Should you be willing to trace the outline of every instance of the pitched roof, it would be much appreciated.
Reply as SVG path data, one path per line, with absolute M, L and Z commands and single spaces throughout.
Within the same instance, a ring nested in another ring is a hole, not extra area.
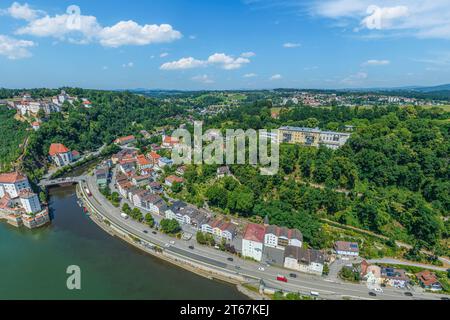
M 10 172 L 12 173 L 8 173 L 0 174 L 0 183 L 14 183 L 26 180 L 27 178 L 27 177 L 18 172 Z
M 128 141 L 135 140 L 135 137 L 132 135 L 128 136 L 122 137 L 116 139 L 116 143 L 123 143 Z
M 335 243 L 335 249 L 338 251 L 344 251 L 355 252 L 359 252 L 359 248 L 358 243 L 354 242 L 338 241 L 336 242 Z
M 184 181 L 184 179 L 180 177 L 172 175 L 168 177 L 165 180 L 171 183 L 176 183 L 174 182 L 183 183 Z
M 50 156 L 53 156 L 58 154 L 65 153 L 69 152 L 69 149 L 65 146 L 63 144 L 57 143 L 53 143 L 55 144 L 51 144 L 49 151 Z
M 323 264 L 325 259 L 323 254 L 321 251 L 312 249 L 306 249 L 294 246 L 287 246 L 285 250 L 285 257 L 287 257 L 295 259 L 300 263 L 305 264 L 318 263 Z
M 424 271 L 417 273 L 416 275 L 419 281 L 423 283 L 423 285 L 428 286 L 430 286 L 436 283 L 440 283 L 439 282 L 436 275 L 428 270 L 424 270 Z
M 247 240 L 258 242 L 264 242 L 265 231 L 265 227 L 261 225 L 250 223 L 249 223 L 245 231 L 244 235 L 244 239 Z
M 302 241 L 303 241 L 303 236 L 301 232 L 297 229 L 289 229 L 285 227 L 281 227 L 273 225 L 270 225 L 266 227 L 266 234 L 273 234 L 278 237 L 284 237 L 288 239 L 296 239 Z
M 143 166 L 145 165 L 149 165 L 152 163 L 143 155 L 138 155 L 137 157 L 137 161 L 139 165 Z

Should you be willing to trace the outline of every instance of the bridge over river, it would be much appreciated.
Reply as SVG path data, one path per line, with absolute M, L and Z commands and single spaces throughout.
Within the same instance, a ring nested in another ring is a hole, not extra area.
M 40 181 L 39 186 L 43 187 L 60 186 L 77 184 L 81 182 L 85 182 L 87 177 L 83 176 L 79 176 L 77 177 L 73 177 L 61 178 L 50 180 L 45 179 Z

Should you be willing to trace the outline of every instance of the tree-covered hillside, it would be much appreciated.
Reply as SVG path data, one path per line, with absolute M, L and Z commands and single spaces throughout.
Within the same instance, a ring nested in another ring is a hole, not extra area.
M 0 130 L 1 134 L 0 143 L 0 172 L 5 172 L 11 170 L 11 163 L 15 161 L 20 155 L 21 150 L 20 145 L 23 144 L 27 134 L 26 130 L 28 126 L 27 124 L 16 120 L 14 117 L 16 113 L 14 110 L 9 110 L 6 106 L 0 105 Z

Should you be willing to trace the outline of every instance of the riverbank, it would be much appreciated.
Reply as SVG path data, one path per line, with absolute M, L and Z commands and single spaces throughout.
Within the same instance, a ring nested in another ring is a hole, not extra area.
M 220 271 L 214 268 L 210 268 L 202 264 L 200 264 L 176 254 L 167 252 L 158 246 L 142 240 L 135 237 L 123 230 L 118 226 L 114 226 L 108 219 L 97 212 L 96 208 L 92 208 L 89 216 L 92 221 L 103 230 L 112 236 L 116 237 L 126 242 L 136 248 L 159 259 L 163 260 L 183 269 L 208 279 L 229 283 L 236 286 L 239 292 L 245 295 L 250 299 L 255 300 L 260 300 L 265 299 L 265 297 L 255 292 L 253 292 L 241 286 L 247 282 L 243 276 L 235 275 L 231 275 L 230 273 Z M 90 207 L 80 185 L 77 185 L 76 191 L 78 199 L 82 200 L 85 206 L 86 207 Z

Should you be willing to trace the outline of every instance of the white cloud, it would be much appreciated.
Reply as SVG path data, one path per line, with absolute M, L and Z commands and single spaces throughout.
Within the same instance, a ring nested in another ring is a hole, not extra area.
M 209 66 L 217 66 L 225 70 L 233 70 L 241 68 L 242 66 L 251 62 L 248 58 L 241 57 L 235 58 L 232 57 L 223 53 L 216 53 L 210 56 L 206 60 L 202 60 L 196 59 L 192 57 L 182 58 L 179 60 L 165 63 L 159 68 L 162 70 L 179 70 L 190 69 Z
M 388 35 L 393 33 L 397 36 L 414 36 L 420 38 L 429 38 L 450 39 L 450 1 L 446 0 L 435 0 L 431 1 L 415 0 L 399 0 L 395 1 L 389 0 L 310 0 L 307 4 L 310 15 L 329 18 L 334 20 L 333 25 L 341 24 L 348 26 L 353 24 L 356 28 L 355 31 L 367 30 L 378 33 Z
M 133 21 L 122 21 L 111 27 L 103 28 L 99 34 L 100 42 L 103 46 L 112 47 L 119 47 L 125 45 L 147 45 L 155 43 L 165 43 L 174 41 L 180 39 L 183 35 L 178 31 L 174 30 L 171 25 L 167 24 L 155 25 L 146 25 L 142 26 Z
M 166 52 L 165 52 L 160 54 L 160 58 L 163 58 L 168 56 L 170 54 Z
M 35 42 L 23 40 L 13 38 L 5 35 L 0 35 L 0 55 L 6 56 L 9 59 L 14 60 L 31 57 L 32 55 L 28 48 L 35 46 Z
M 208 58 L 208 63 L 211 64 L 215 64 L 226 70 L 232 70 L 241 68 L 244 64 L 246 64 L 250 63 L 250 60 L 246 58 L 240 57 L 239 57 L 235 59 L 223 53 L 215 53 Z
M 204 74 L 202 75 L 195 76 L 191 78 L 193 81 L 200 82 L 206 84 L 210 84 L 214 83 L 214 80 L 210 79 L 208 75 Z
M 282 79 L 282 75 L 278 74 L 276 74 L 272 76 L 271 75 L 270 80 L 275 81 L 273 80 L 278 80 Z
M 364 80 L 368 78 L 368 74 L 365 72 L 358 72 L 356 73 L 351 75 L 343 79 L 341 82 L 348 85 L 356 85 L 360 83 Z
M 66 13 L 53 16 L 46 15 L 36 19 L 37 14 L 25 9 L 24 6 L 20 6 L 17 15 L 21 15 L 29 20 L 27 25 L 18 29 L 15 34 L 29 35 L 41 37 L 52 37 L 78 44 L 86 44 L 94 41 L 99 43 L 103 46 L 116 48 L 121 46 L 130 45 L 135 45 L 140 46 L 158 43 L 168 43 L 182 38 L 182 34 L 167 23 L 159 25 L 153 24 L 140 25 L 134 21 L 130 20 L 126 21 L 121 21 L 112 26 L 102 27 L 95 16 L 82 15 L 76 16 Z
M 295 43 L 287 42 L 289 43 L 284 43 L 283 46 L 285 48 L 296 48 L 301 46 L 301 44 L 299 43 Z
M 372 59 L 363 63 L 363 66 L 380 66 L 389 65 L 390 63 L 390 61 L 388 60 L 380 60 Z
M 250 78 L 257 77 L 257 74 L 253 73 L 247 73 L 249 74 L 244 74 L 243 77 L 246 78 Z
M 27 3 L 23 4 L 23 5 L 17 2 L 15 2 L 8 8 L 0 11 L 1 14 L 8 15 L 12 17 L 12 18 L 25 20 L 30 21 L 36 19 L 39 15 L 44 14 L 44 12 L 39 10 L 35 10 L 30 7 Z
M 241 54 L 241 57 L 248 58 L 254 57 L 256 54 L 253 52 L 245 52 Z
M 408 7 L 404 6 L 386 7 L 379 7 L 375 5 L 372 5 L 367 8 L 366 13 L 370 14 L 364 18 L 361 22 L 362 26 L 368 29 L 375 29 L 379 30 L 383 29 L 392 28 L 395 24 L 396 20 L 409 16 L 409 11 Z
M 129 62 L 127 63 L 122 65 L 123 68 L 130 68 L 134 67 L 134 63 L 133 62 Z
M 205 66 L 207 62 L 200 60 L 194 59 L 193 57 L 190 57 L 186 58 L 181 58 L 180 60 L 171 62 L 164 63 L 160 68 L 162 70 L 178 70 L 191 69 Z

